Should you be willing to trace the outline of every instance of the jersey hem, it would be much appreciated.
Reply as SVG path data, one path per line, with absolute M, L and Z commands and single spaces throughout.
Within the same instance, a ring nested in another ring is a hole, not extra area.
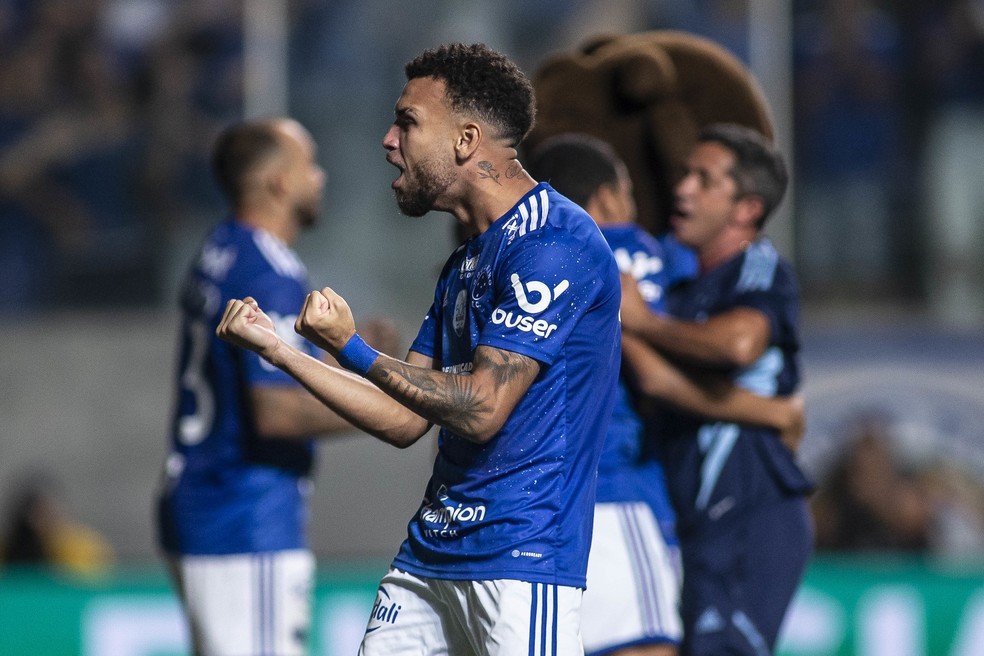
M 392 567 L 417 576 L 443 580 L 473 581 L 502 579 L 524 581 L 522 582 L 549 584 L 584 589 L 586 585 L 586 577 L 581 578 L 564 576 L 540 576 L 526 571 L 500 569 L 492 571 L 449 572 L 445 570 L 434 569 L 415 563 L 395 559 L 391 564 Z

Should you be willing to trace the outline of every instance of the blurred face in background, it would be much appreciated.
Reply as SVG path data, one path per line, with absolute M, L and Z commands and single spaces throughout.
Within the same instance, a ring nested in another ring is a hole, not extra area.
M 306 129 L 296 122 L 286 121 L 277 130 L 283 142 L 283 179 L 295 219 L 300 226 L 307 227 L 314 225 L 320 216 L 323 191 L 326 181 L 326 174 L 316 161 L 317 150 L 313 139 Z
M 670 222 L 679 241 L 699 251 L 703 250 L 715 244 L 721 236 L 732 224 L 737 206 L 737 184 L 730 173 L 735 163 L 735 156 L 727 147 L 715 142 L 702 142 L 697 145 L 685 164 L 685 174 L 675 188 L 676 205 Z

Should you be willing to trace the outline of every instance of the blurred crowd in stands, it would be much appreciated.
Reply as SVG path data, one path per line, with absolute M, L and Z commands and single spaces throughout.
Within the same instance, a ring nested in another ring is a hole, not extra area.
M 822 475 L 811 503 L 816 533 L 817 552 L 866 552 L 893 551 L 955 559 L 971 557 L 979 559 L 984 553 L 984 486 L 978 472 L 964 464 L 942 459 L 926 462 L 907 457 L 892 432 L 892 422 L 877 413 L 863 413 L 845 429 L 844 450 Z
M 206 174 L 205 145 L 219 123 L 238 117 L 242 109 L 242 0 L 1 0 L 0 9 L 0 300 L 7 313 L 55 304 L 74 306 L 157 303 L 161 233 L 182 228 L 182 217 L 219 206 Z M 807 299 L 891 298 L 966 312 L 983 296 L 984 186 L 977 182 L 984 144 L 984 0 L 797 0 L 793 1 L 796 262 Z M 408 21 L 454 20 L 469 39 L 468 19 L 492 27 L 530 68 L 549 53 L 538 48 L 572 48 L 578 44 L 531 38 L 531 24 L 544 32 L 580 15 L 590 21 L 594 2 L 539 2 L 535 8 L 510 0 L 495 19 L 434 2 L 440 10 L 384 11 L 377 22 L 366 20 L 364 3 L 291 1 L 292 95 L 301 98 L 325 56 L 343 57 L 349 78 L 381 77 L 379 57 L 355 56 L 345 44 L 365 43 L 363 52 L 392 52 L 392 42 L 416 33 Z M 704 0 L 696 2 L 635 2 L 637 29 L 684 29 L 712 38 L 747 60 L 747 2 Z
M 180 224 L 171 221 L 194 205 L 218 203 L 209 183 L 205 148 L 217 126 L 240 115 L 241 23 L 238 1 L 150 3 L 97 0 L 3 0 L 0 4 L 0 266 L 0 302 L 7 312 L 57 305 L 73 307 L 154 301 L 161 233 Z

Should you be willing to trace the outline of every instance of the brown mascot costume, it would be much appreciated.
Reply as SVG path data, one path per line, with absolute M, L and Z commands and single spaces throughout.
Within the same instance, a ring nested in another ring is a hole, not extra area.
M 610 142 L 629 168 L 634 186 L 640 224 L 655 234 L 664 231 L 673 202 L 673 187 L 680 176 L 681 163 L 694 145 L 699 129 L 714 122 L 732 122 L 752 127 L 773 138 L 772 120 L 766 100 L 754 78 L 740 60 L 712 41 L 685 32 L 659 30 L 632 34 L 595 37 L 578 51 L 558 53 L 547 59 L 533 77 L 537 106 L 537 123 L 525 143 L 528 152 L 544 139 L 563 132 L 583 132 Z

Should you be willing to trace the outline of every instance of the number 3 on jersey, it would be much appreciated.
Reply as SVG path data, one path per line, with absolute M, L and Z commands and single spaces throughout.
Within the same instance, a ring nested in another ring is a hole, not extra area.
M 178 424 L 178 437 L 184 445 L 193 446 L 201 442 L 210 433 L 215 415 L 215 396 L 204 373 L 204 366 L 211 333 L 204 321 L 195 321 L 188 326 L 188 355 L 181 377 L 182 389 L 190 393 L 194 400 L 194 409 L 192 414 L 181 415 Z

